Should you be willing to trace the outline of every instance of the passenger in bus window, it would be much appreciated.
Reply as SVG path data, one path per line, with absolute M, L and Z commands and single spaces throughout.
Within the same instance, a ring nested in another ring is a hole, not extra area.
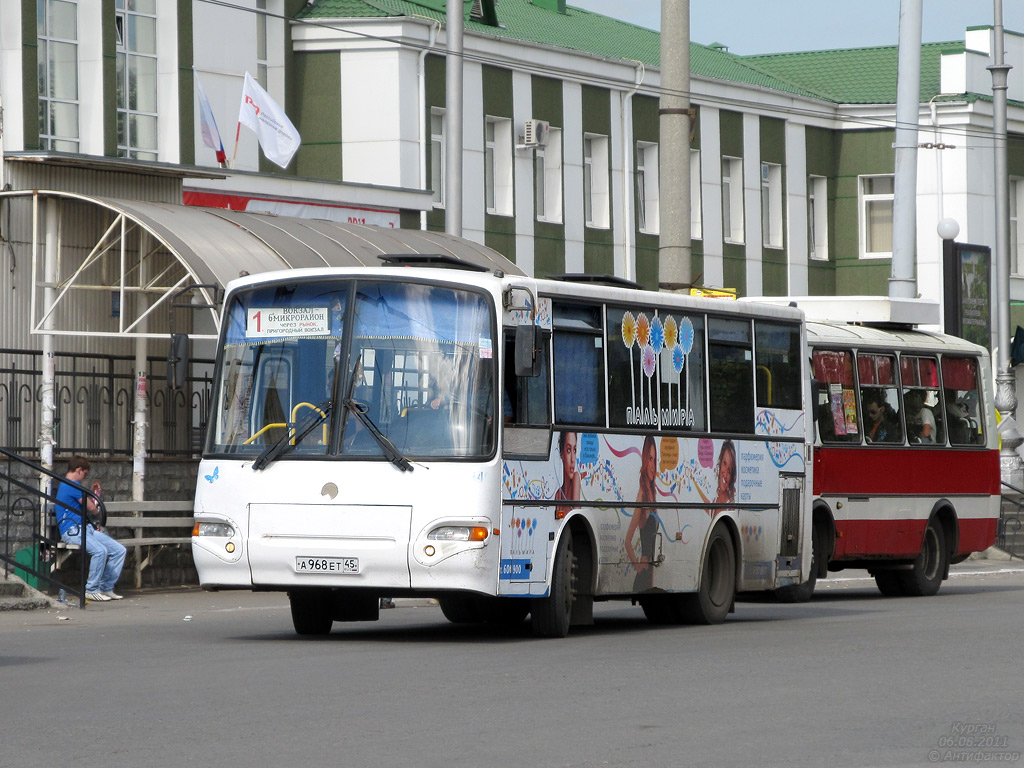
M 871 388 L 863 390 L 862 401 L 866 422 L 865 435 L 868 443 L 890 443 L 901 442 L 901 432 L 897 414 L 888 403 L 885 393 L 878 389 Z
M 639 506 L 634 509 L 633 517 L 626 531 L 625 544 L 627 556 L 636 571 L 633 588 L 636 593 L 653 588 L 653 567 L 656 563 L 655 552 L 656 537 L 658 526 L 658 517 L 656 511 L 649 506 Z M 657 449 L 655 438 L 649 434 L 645 439 L 641 455 L 641 464 L 639 480 L 639 488 L 636 500 L 638 504 L 652 504 L 656 501 Z M 639 534 L 639 554 L 633 542 L 635 534 Z
M 911 442 L 929 444 L 933 444 L 937 433 L 935 418 L 930 409 L 924 405 L 924 391 L 917 389 L 910 389 L 904 395 L 904 410 L 908 436 Z
M 559 501 L 575 501 L 579 499 L 581 494 L 581 478 L 577 468 L 577 457 L 578 435 L 574 432 L 562 432 L 559 437 L 558 448 L 562 466 L 562 485 L 555 491 L 554 500 Z M 562 517 L 576 505 L 560 505 L 555 508 L 556 516 Z

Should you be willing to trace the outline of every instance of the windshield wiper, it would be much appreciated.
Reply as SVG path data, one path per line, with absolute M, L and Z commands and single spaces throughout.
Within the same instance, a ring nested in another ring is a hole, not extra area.
M 409 461 L 399 450 L 380 430 L 367 413 L 367 406 L 349 397 L 342 404 L 352 412 L 382 449 L 386 458 L 403 471 L 413 471 L 413 467 Z
M 255 460 L 252 466 L 254 471 L 259 471 L 287 450 L 301 442 L 312 430 L 324 422 L 328 417 L 331 411 L 331 403 L 324 401 L 301 421 L 294 424 L 287 424 L 283 435 L 268 445 Z

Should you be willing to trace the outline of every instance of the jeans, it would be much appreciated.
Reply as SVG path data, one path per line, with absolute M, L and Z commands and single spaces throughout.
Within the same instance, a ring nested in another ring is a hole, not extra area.
M 88 593 L 112 591 L 121 573 L 126 554 L 126 548 L 107 534 L 90 528 L 86 536 L 86 550 L 90 557 L 89 572 L 85 590 Z M 61 540 L 68 544 L 81 545 L 81 532 L 76 525 L 61 535 Z

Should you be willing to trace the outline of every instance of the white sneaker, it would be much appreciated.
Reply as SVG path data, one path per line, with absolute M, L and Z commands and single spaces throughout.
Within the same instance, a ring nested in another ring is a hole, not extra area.
M 119 600 L 123 599 L 123 596 L 116 594 L 113 590 L 109 590 L 101 593 L 100 594 L 104 595 L 107 599 L 112 600 Z
M 102 593 L 96 592 L 87 592 L 85 596 L 87 600 L 97 602 L 101 602 L 110 601 L 112 598 Z

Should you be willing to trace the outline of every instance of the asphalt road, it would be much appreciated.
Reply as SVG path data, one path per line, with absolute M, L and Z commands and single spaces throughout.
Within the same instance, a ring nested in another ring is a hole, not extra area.
M 1024 763 L 1024 676 L 1021 672 L 1020 618 L 1024 613 L 1024 568 L 1019 564 L 984 561 L 961 565 L 935 598 L 884 598 L 859 575 L 823 582 L 810 605 L 741 602 L 725 624 L 717 627 L 653 627 L 636 607 L 615 603 L 598 606 L 595 627 L 575 629 L 566 640 L 534 640 L 527 627 L 511 634 L 447 623 L 437 607 L 402 604 L 375 623 L 337 625 L 328 638 L 305 639 L 294 636 L 284 595 L 182 591 L 130 593 L 127 600 L 71 610 L 0 614 L 0 767 L 42 766 L 209 766 L 472 767 L 579 766 L 920 766 L 956 762 Z

